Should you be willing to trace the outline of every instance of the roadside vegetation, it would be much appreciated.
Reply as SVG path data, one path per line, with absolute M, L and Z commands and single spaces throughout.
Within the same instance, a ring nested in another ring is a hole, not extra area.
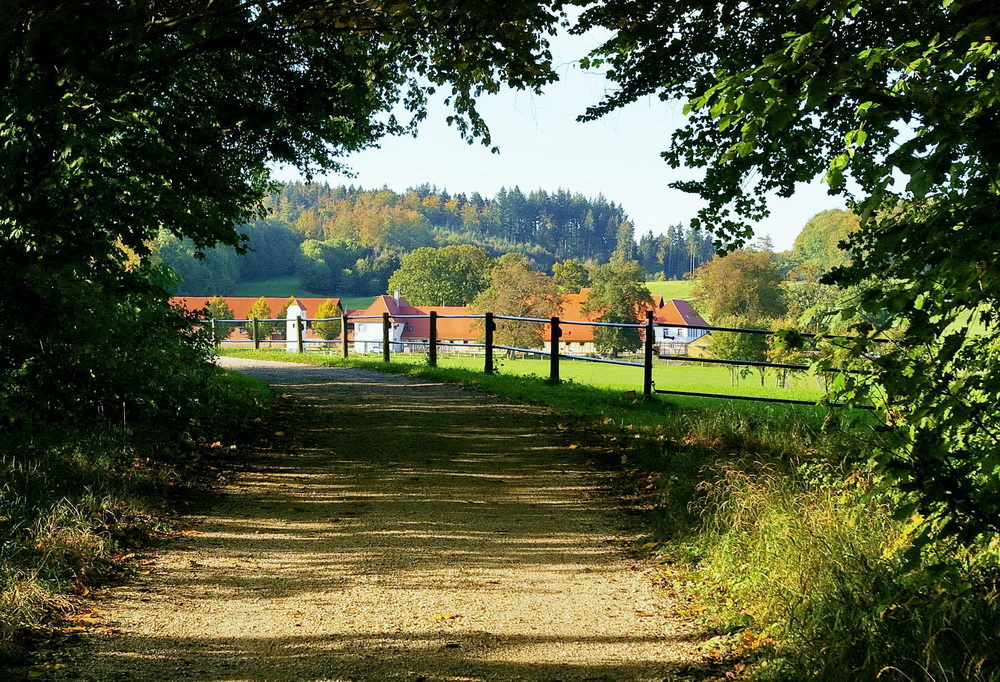
M 190 324 L 164 306 L 158 323 L 152 310 L 143 315 L 143 322 L 162 334 L 155 342 L 126 334 L 93 355 L 93 377 L 74 378 L 71 366 L 48 377 L 66 388 L 64 395 L 49 393 L 43 384 L 32 394 L 22 390 L 17 410 L 10 410 L 0 440 L 0 665 L 15 663 L 64 616 L 71 616 L 90 590 L 135 568 L 135 554 L 150 541 L 172 533 L 171 516 L 191 502 L 191 492 L 213 484 L 226 475 L 245 432 L 260 415 L 269 395 L 267 388 L 246 377 L 223 371 L 209 362 L 210 341 L 188 326 L 185 340 L 167 334 L 167 324 Z M 128 322 L 129 310 L 113 306 L 101 309 L 109 323 Z M 122 383 L 110 383 L 114 374 Z
M 429 367 L 423 363 L 396 361 L 386 365 L 374 357 L 339 358 L 324 355 L 224 349 L 224 355 L 373 369 L 465 384 L 552 410 L 564 426 L 591 431 L 608 452 L 608 462 L 622 467 L 649 505 L 649 547 L 670 568 L 663 577 L 701 595 L 695 612 L 716 635 L 704 652 L 709 657 L 732 660 L 749 678 L 765 680 L 923 679 L 934 680 L 1000 680 L 1000 606 L 997 581 L 1000 551 L 993 540 L 965 549 L 943 540 L 915 551 L 913 539 L 921 517 L 896 515 L 902 496 L 862 462 L 882 435 L 879 420 L 869 412 L 685 398 L 643 400 L 633 392 L 574 383 L 550 386 L 544 378 L 512 374 L 505 364 L 495 376 L 484 375 L 479 367 Z

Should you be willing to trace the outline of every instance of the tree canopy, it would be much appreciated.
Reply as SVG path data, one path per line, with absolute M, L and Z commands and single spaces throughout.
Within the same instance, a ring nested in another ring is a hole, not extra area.
M 531 268 L 527 259 L 517 254 L 506 254 L 497 259 L 497 264 L 488 275 L 488 287 L 475 298 L 474 307 L 480 311 L 509 316 L 545 318 L 555 315 L 559 305 L 559 292 L 555 281 L 552 277 Z M 506 320 L 497 320 L 494 339 L 497 344 L 523 348 L 538 348 L 542 340 L 536 325 Z
M 695 273 L 693 291 L 694 297 L 712 320 L 737 317 L 751 325 L 761 324 L 763 320 L 773 319 L 782 316 L 786 311 L 785 292 L 782 286 L 782 279 L 772 253 L 737 250 L 715 258 L 699 267 Z
M 616 256 L 608 263 L 594 268 L 591 279 L 592 289 L 584 307 L 584 313 L 599 313 L 599 321 L 606 322 L 634 324 L 640 322 L 646 310 L 652 309 L 653 303 L 650 293 L 645 284 L 644 271 L 638 262 Z M 596 327 L 594 333 L 594 343 L 600 353 L 613 355 L 637 350 L 642 343 L 638 328 Z
M 183 0 L 167 3 L 39 3 L 13 0 L 0 15 L 0 257 L 0 410 L 31 395 L 31 404 L 51 407 L 92 404 L 95 394 L 108 393 L 113 404 L 144 381 L 125 386 L 112 366 L 105 372 L 93 358 L 95 348 L 112 355 L 123 342 L 113 323 L 117 315 L 129 318 L 139 296 L 146 314 L 169 318 L 162 272 L 144 261 L 161 229 L 195 251 L 219 244 L 238 246 L 243 240 L 237 226 L 262 217 L 271 163 L 288 164 L 308 172 L 341 168 L 341 155 L 370 145 L 386 134 L 408 132 L 425 114 L 425 100 L 438 88 L 455 112 L 447 120 L 464 137 L 490 143 L 488 130 L 474 108 L 475 97 L 502 87 L 537 88 L 555 79 L 545 36 L 554 29 L 561 3 L 516 2 L 375 4 L 321 0 L 253 0 L 238 3 Z M 182 320 L 163 323 L 182 328 Z
M 388 282 L 390 289 L 399 290 L 411 304 L 439 306 L 444 305 L 460 306 L 469 305 L 486 286 L 489 273 L 494 264 L 494 259 L 483 249 L 469 245 L 439 247 L 427 247 L 421 248 L 403 257 L 399 269 L 393 273 Z
M 994 464 L 1000 435 L 1000 342 L 996 313 L 1000 289 L 1000 242 L 996 217 L 1000 214 L 1000 145 L 994 132 L 1000 116 L 997 42 L 1000 12 L 985 0 L 917 0 L 904 4 L 889 2 L 788 0 L 770 3 L 614 0 L 587 9 L 577 30 L 603 26 L 615 32 L 586 65 L 603 65 L 619 86 L 586 114 L 594 118 L 650 94 L 683 102 L 689 122 L 675 132 L 663 156 L 671 165 L 705 169 L 700 180 L 675 183 L 676 187 L 699 194 L 706 203 L 694 224 L 712 229 L 721 246 L 741 246 L 751 234 L 750 223 L 766 215 L 768 194 L 791 195 L 797 184 L 824 175 L 832 193 L 843 195 L 861 223 L 850 239 L 850 265 L 834 270 L 828 281 L 859 288 L 855 302 L 841 311 L 861 337 L 839 360 L 867 371 L 841 376 L 835 385 L 858 399 L 875 400 L 894 427 L 876 451 L 881 473 L 915 496 L 899 513 L 921 512 L 931 526 L 967 537 L 1000 529 L 1000 481 Z M 904 330 L 896 343 L 876 349 L 867 339 L 894 327 Z M 981 322 L 975 334 L 969 319 Z

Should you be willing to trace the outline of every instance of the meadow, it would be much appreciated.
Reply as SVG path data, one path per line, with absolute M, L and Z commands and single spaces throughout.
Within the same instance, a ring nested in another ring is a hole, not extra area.
M 651 294 L 656 295 L 661 295 L 665 298 L 670 299 L 690 299 L 691 295 L 691 288 L 694 283 L 690 280 L 669 280 L 667 281 L 648 281 L 645 283 Z
M 818 400 L 823 393 L 814 376 L 806 375 L 788 377 L 788 388 L 774 388 L 774 372 L 766 372 L 765 386 L 761 388 L 759 372 L 754 371 L 734 386 L 727 368 L 689 364 L 659 363 L 654 365 L 653 376 L 655 387 L 662 389 L 810 400 Z M 627 390 L 642 390 L 642 367 L 631 367 L 567 359 L 561 359 L 560 374 L 563 381 L 603 388 Z M 547 378 L 549 371 L 548 357 L 510 359 L 498 354 L 494 361 L 499 374 Z M 438 353 L 439 366 L 447 368 L 483 370 L 484 356 L 449 353 Z M 392 362 L 422 364 L 427 362 L 426 353 L 397 353 L 392 356 Z

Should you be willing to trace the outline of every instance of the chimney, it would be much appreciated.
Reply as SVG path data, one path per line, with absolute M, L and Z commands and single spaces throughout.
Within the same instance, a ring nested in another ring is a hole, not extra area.
M 393 293 L 393 298 L 397 306 L 399 305 L 400 291 L 396 288 Z

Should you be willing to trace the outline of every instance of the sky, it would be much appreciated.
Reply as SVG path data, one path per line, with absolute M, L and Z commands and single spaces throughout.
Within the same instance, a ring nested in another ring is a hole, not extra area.
M 683 123 L 682 104 L 653 98 L 634 103 L 596 122 L 578 123 L 575 118 L 614 86 L 599 73 L 582 71 L 577 60 L 601 42 L 602 36 L 593 32 L 583 36 L 558 35 L 551 41 L 560 79 L 539 95 L 509 90 L 480 99 L 479 108 L 501 153 L 493 154 L 481 144 L 468 145 L 444 122 L 449 110 L 438 101 L 432 102 L 417 137 L 386 138 L 376 147 L 344 157 L 356 177 L 335 174 L 315 177 L 317 181 L 399 191 L 426 183 L 455 194 L 477 192 L 490 198 L 502 187 L 518 186 L 526 193 L 537 188 L 552 191 L 562 188 L 588 196 L 602 195 L 622 206 L 634 222 L 637 235 L 650 231 L 660 235 L 670 224 L 687 224 L 703 203 L 695 196 L 669 188 L 669 182 L 698 178 L 695 169 L 671 169 L 658 155 L 668 144 L 672 131 Z M 817 181 L 800 187 L 791 198 L 771 200 L 771 216 L 756 226 L 757 235 L 771 235 L 776 250 L 788 250 L 808 219 L 823 209 L 844 207 L 841 199 L 827 195 L 825 185 Z M 282 181 L 302 179 L 295 169 L 275 168 L 273 177 Z

